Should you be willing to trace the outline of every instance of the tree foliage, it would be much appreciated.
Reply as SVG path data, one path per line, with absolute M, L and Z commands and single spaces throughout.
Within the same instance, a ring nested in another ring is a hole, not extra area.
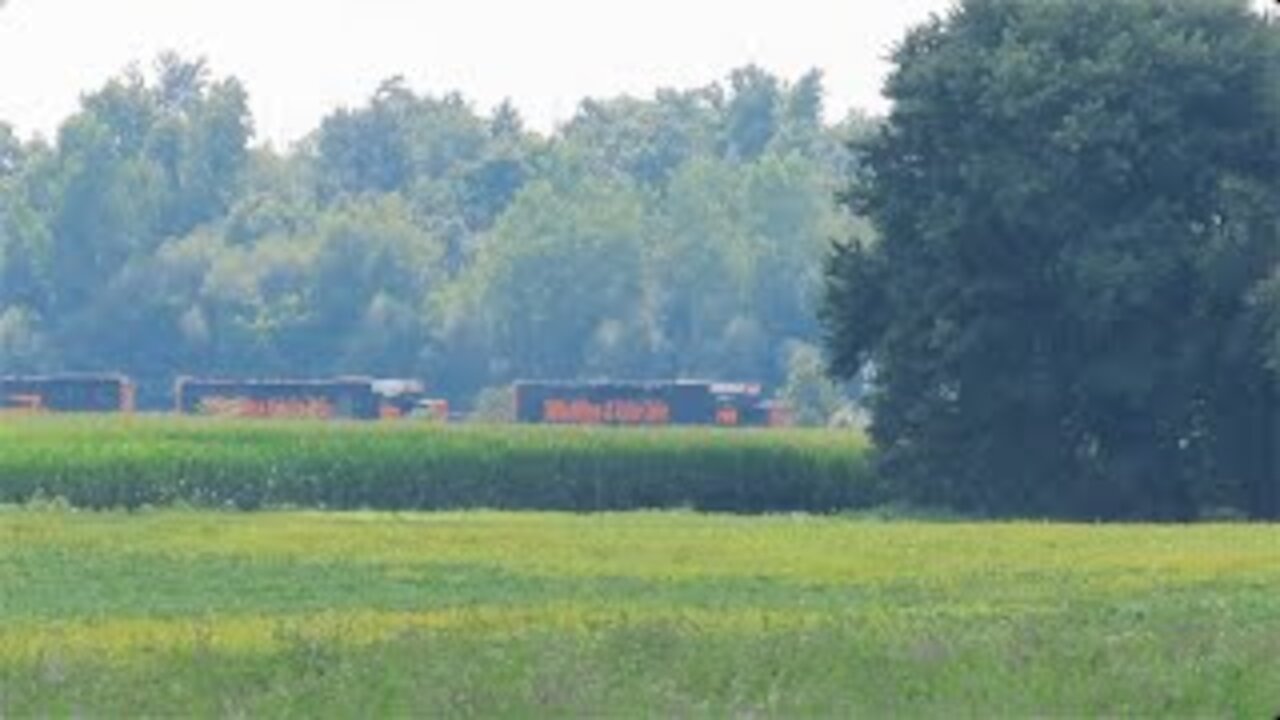
M 562 128 L 549 136 L 530 132 L 509 102 L 483 114 L 457 94 L 421 95 L 397 78 L 386 80 L 359 106 L 337 109 L 287 152 L 254 145 L 246 92 L 235 79 L 218 77 L 206 63 L 166 53 L 149 69 L 131 68 L 88 95 L 51 141 L 23 141 L 0 125 L 0 371 L 119 370 L 143 381 L 143 406 L 162 406 L 169 379 L 183 373 L 241 376 L 367 374 L 417 376 L 464 408 L 478 391 L 522 378 L 696 376 L 781 383 L 787 373 L 787 342 L 817 340 L 816 312 L 825 242 L 848 231 L 848 222 L 830 200 L 846 167 L 843 126 L 824 125 L 822 76 L 814 71 L 793 84 L 752 66 L 704 88 L 659 91 L 653 99 L 588 99 Z
M 1204 507 L 1229 504 L 1269 518 L 1280 515 L 1280 376 L 1275 372 L 1276 282 L 1280 245 L 1276 198 L 1280 192 L 1280 128 L 1267 92 L 1277 67 L 1277 30 L 1238 2 L 973 0 L 911 33 L 894 53 L 895 70 L 886 88 L 895 106 L 882 131 L 860 149 L 866 159 L 849 204 L 874 220 L 880 240 L 845 243 L 830 258 L 825 318 L 836 371 L 848 377 L 875 368 L 874 434 L 882 449 L 883 470 L 911 487 L 918 500 L 989 512 L 1108 517 L 1188 518 Z

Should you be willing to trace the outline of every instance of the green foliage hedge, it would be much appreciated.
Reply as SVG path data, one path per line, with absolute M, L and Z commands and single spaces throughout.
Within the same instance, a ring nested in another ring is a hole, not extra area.
M 24 418 L 0 422 L 0 503 L 24 503 L 40 498 L 62 498 L 73 506 L 98 509 L 180 504 L 248 509 L 277 506 L 425 510 L 474 508 L 592 511 L 687 507 L 698 510 L 745 513 L 797 511 L 824 512 L 873 506 L 888 501 L 887 493 L 872 474 L 866 440 L 848 431 L 739 431 L 704 429 L 597 429 L 506 426 L 437 427 L 420 425 L 233 422 L 169 418 Z

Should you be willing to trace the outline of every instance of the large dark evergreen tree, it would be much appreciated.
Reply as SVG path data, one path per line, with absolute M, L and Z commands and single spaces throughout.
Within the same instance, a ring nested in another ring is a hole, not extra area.
M 1276 306 L 1266 307 L 1264 283 L 1280 259 L 1276 198 L 1280 196 L 1277 120 L 1267 86 L 1276 67 L 1276 29 L 1237 0 L 971 0 L 911 33 L 894 54 L 896 68 L 886 88 L 895 106 L 882 132 L 865 146 L 865 170 L 849 200 L 879 226 L 879 241 L 846 243 L 832 257 L 825 316 L 836 373 L 846 376 L 875 371 L 874 431 L 885 471 L 910 488 L 916 500 L 987 512 L 1106 517 L 1187 518 L 1206 506 L 1231 505 L 1274 518 L 1280 511 L 1280 400 L 1276 375 L 1263 361 Z

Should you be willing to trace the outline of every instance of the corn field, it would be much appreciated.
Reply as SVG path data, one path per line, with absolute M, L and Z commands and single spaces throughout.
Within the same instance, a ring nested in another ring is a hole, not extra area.
M 889 497 L 871 474 L 867 441 L 848 431 L 735 431 L 708 429 L 631 429 L 286 422 L 209 420 L 165 417 L 48 417 L 0 420 L 0 504 L 58 499 L 76 507 L 99 509 L 179 505 L 199 507 L 424 510 L 483 508 L 518 510 L 598 511 L 673 508 L 740 513 L 803 511 L 822 513 L 878 505 Z

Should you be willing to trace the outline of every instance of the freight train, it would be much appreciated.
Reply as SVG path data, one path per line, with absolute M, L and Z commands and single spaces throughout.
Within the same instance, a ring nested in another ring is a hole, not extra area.
M 626 426 L 711 425 L 726 427 L 765 427 L 789 425 L 792 421 L 785 407 L 765 399 L 758 384 L 683 380 L 638 382 L 519 382 L 514 385 L 516 422 L 561 425 L 611 425 Z M 322 380 L 238 380 L 183 377 L 174 384 L 174 411 L 179 414 L 215 417 L 372 420 L 408 418 L 448 421 L 450 407 L 445 400 L 428 397 L 421 382 L 406 380 L 379 380 L 357 377 Z M 0 413 L 127 413 L 135 411 L 136 386 L 128 378 L 118 375 L 64 375 L 27 377 L 0 377 Z
M 642 426 L 683 425 L 714 425 L 728 427 L 772 427 L 792 424 L 789 414 L 781 404 L 764 399 L 760 385 L 747 383 L 725 383 L 691 380 L 623 382 L 518 382 L 515 386 L 515 415 L 517 422 L 543 424 Z

